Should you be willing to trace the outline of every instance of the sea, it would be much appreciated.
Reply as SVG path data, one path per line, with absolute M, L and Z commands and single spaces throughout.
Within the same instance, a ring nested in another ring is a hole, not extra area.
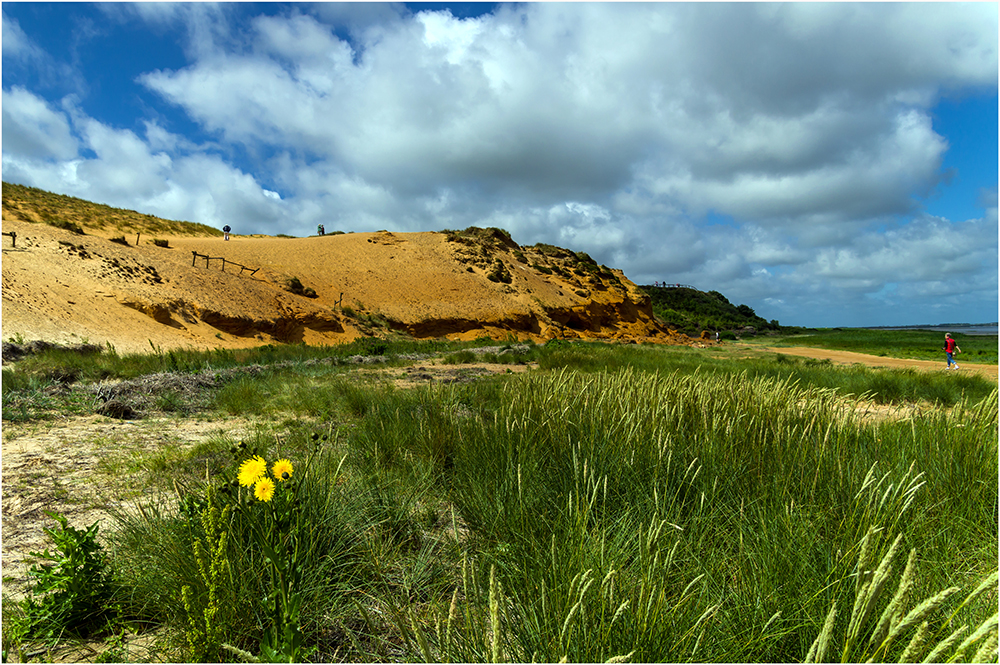
M 924 330 L 944 333 L 949 332 L 954 334 L 977 335 L 998 335 L 998 322 L 993 323 L 977 324 L 960 323 L 956 324 L 930 324 L 892 327 L 886 326 L 868 327 L 868 329 L 887 330 Z

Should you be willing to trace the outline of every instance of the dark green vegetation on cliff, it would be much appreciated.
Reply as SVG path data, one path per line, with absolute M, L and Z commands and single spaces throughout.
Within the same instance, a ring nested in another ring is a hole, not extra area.
M 757 315 L 753 309 L 744 304 L 734 305 L 722 294 L 717 291 L 703 292 L 689 287 L 662 287 L 646 285 L 639 287 L 651 297 L 654 315 L 669 327 L 694 337 L 699 336 L 702 331 L 729 333 L 751 327 L 757 332 L 777 331 L 783 329 L 776 320 L 768 321 Z M 725 334 L 722 339 L 732 339 L 732 334 Z

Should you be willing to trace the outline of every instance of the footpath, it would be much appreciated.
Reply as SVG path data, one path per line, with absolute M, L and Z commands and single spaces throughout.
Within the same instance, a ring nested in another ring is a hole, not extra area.
M 861 364 L 871 367 L 910 368 L 928 371 L 947 371 L 943 354 L 940 362 L 934 361 L 892 358 L 852 352 L 830 350 L 807 347 L 764 347 L 756 345 L 745 345 L 749 348 L 757 350 L 818 359 L 828 359 L 837 364 Z M 978 364 L 962 362 L 961 355 L 957 357 L 960 367 L 959 372 L 974 372 L 994 380 L 998 380 L 998 365 Z

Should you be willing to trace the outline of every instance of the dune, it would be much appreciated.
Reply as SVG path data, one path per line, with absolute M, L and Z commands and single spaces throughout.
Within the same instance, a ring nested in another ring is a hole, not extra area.
M 526 340 L 585 339 L 687 344 L 695 341 L 665 328 L 653 316 L 649 298 L 620 271 L 598 265 L 586 255 L 546 245 L 521 247 L 498 229 L 468 229 L 464 232 L 392 233 L 388 232 L 336 234 L 303 238 L 233 235 L 229 241 L 214 236 L 164 235 L 124 234 L 126 245 L 111 240 L 122 237 L 121 229 L 86 229 L 83 235 L 32 220 L 5 206 L 3 216 L 4 237 L 2 271 L 2 338 L 111 345 L 121 352 L 179 349 L 238 348 L 275 343 L 338 344 L 364 336 L 408 335 L 419 338 Z

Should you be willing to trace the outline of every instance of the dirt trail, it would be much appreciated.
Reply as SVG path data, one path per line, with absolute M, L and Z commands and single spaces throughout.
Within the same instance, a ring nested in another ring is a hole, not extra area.
M 831 350 L 807 347 L 767 347 L 743 344 L 745 348 L 757 350 L 818 359 L 828 359 L 837 364 L 861 364 L 872 367 L 903 368 L 910 368 L 931 371 L 947 371 L 944 360 L 940 361 L 933 361 L 892 358 L 852 352 Z M 998 380 L 998 365 L 960 363 L 960 372 L 974 372 L 994 380 Z

